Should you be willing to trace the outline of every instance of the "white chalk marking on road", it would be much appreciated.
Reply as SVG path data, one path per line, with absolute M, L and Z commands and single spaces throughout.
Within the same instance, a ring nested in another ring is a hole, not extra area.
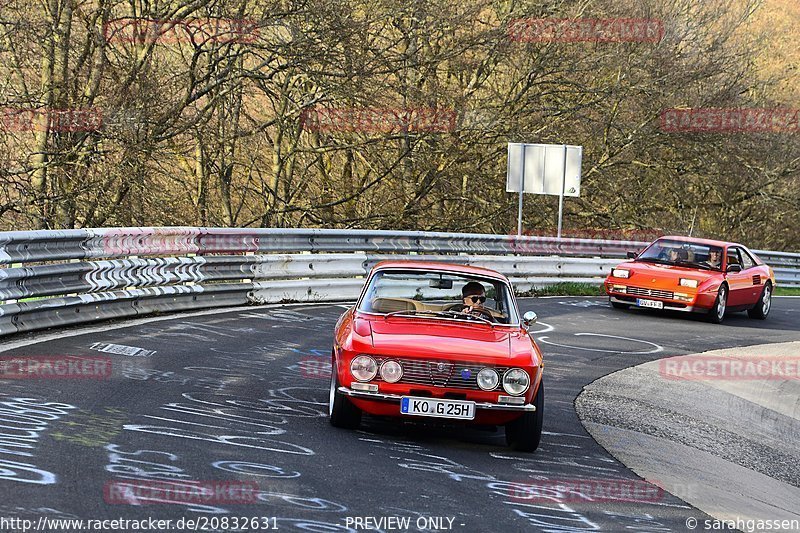
M 657 353 L 663 351 L 663 347 L 655 343 L 649 341 L 619 336 L 606 334 L 588 333 L 576 333 L 575 336 L 597 336 L 611 338 L 616 338 L 636 342 L 652 345 L 656 349 L 646 352 L 628 352 L 631 353 Z
M 545 329 L 538 331 L 530 331 L 531 334 L 538 334 L 550 332 L 555 330 L 555 327 L 549 324 L 542 322 L 536 322 L 537 325 L 541 325 L 545 326 Z
M 545 336 L 537 337 L 537 341 L 550 345 L 566 348 L 576 349 L 588 351 L 608 353 L 635 354 L 653 354 L 663 351 L 663 347 L 657 344 L 648 341 L 613 335 L 590 333 L 575 333 L 574 336 L 597 336 L 611 338 L 615 338 L 629 341 L 642 343 L 652 345 L 654 349 L 647 351 L 635 351 L 613 350 L 583 347 L 556 343 L 548 340 L 549 337 Z
M 192 422 L 184 421 L 168 418 L 151 415 L 142 415 L 146 418 L 149 418 L 164 421 L 180 423 L 180 424 L 193 425 L 210 428 L 219 429 L 227 429 L 223 426 L 204 424 L 196 422 Z
M 583 300 L 579 301 L 564 301 L 558 302 L 559 304 L 582 308 L 597 307 L 607 307 L 607 303 L 605 301 L 589 300 Z
M 565 433 L 551 432 L 543 431 L 542 434 L 554 436 L 562 436 L 580 438 L 588 439 L 593 440 L 590 436 L 586 435 L 569 434 Z
M 582 446 L 576 445 L 564 444 L 554 443 L 550 442 L 543 445 L 544 446 L 542 447 L 553 446 L 578 449 L 582 448 Z

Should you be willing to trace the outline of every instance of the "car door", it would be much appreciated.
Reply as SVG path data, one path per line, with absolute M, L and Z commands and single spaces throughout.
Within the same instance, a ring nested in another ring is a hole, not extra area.
M 748 299 L 752 281 L 749 277 L 747 272 L 743 270 L 737 272 L 729 270 L 732 265 L 737 265 L 741 268 L 743 268 L 741 256 L 738 247 L 727 247 L 725 264 L 726 272 L 726 277 L 729 287 L 728 306 L 732 307 L 735 306 L 745 305 Z
M 765 280 L 754 258 L 743 248 L 738 248 L 740 258 L 742 265 L 742 274 L 747 276 L 748 283 L 747 288 L 742 290 L 742 305 L 755 305 L 759 300 Z

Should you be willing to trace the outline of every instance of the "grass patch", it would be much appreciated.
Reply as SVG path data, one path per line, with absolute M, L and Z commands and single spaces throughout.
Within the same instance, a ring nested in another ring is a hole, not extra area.
M 779 296 L 800 296 L 800 287 L 785 287 L 777 286 L 774 290 L 774 295 Z
M 533 287 L 531 290 L 518 292 L 518 296 L 523 297 L 556 296 L 605 296 L 606 294 L 602 284 L 567 282 L 562 282 L 541 287 Z

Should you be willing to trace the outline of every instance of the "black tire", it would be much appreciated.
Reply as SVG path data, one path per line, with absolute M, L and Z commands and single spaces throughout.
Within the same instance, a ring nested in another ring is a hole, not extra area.
M 331 372 L 331 380 L 329 398 L 329 421 L 332 426 L 345 429 L 356 429 L 360 426 L 362 414 L 361 410 L 352 404 L 347 397 L 338 391 L 339 384 L 335 361 L 333 362 Z
M 765 285 L 760 297 L 758 301 L 754 307 L 748 310 L 748 315 L 750 318 L 763 320 L 766 319 L 771 308 L 772 290 L 771 282 L 767 282 Z
M 620 309 L 625 310 L 629 309 L 630 305 L 628 304 L 620 303 L 618 302 L 610 301 L 611 306 L 615 309 Z
M 541 439 L 544 411 L 544 386 L 542 381 L 532 403 L 536 406 L 535 412 L 526 412 L 520 417 L 505 425 L 506 442 L 514 451 L 529 452 L 533 452 L 538 448 Z
M 708 320 L 713 323 L 719 324 L 723 321 L 727 305 L 728 293 L 728 286 L 724 284 L 719 288 L 717 297 L 713 306 L 708 314 Z

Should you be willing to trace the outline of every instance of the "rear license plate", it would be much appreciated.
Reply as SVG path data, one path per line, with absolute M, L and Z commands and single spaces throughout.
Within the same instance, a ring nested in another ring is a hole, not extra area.
M 467 401 L 430 399 L 431 398 L 403 397 L 401 401 L 400 413 L 408 415 L 435 417 L 457 419 L 474 419 L 475 413 L 475 403 Z
M 637 299 L 637 306 L 658 309 L 663 309 L 663 302 L 659 301 L 650 300 L 644 299 Z

